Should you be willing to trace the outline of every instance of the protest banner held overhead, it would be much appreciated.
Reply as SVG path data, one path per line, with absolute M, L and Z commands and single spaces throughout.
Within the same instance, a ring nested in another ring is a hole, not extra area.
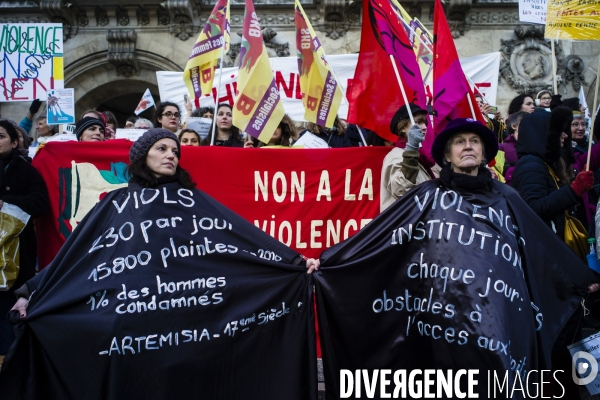
M 297 57 L 273 57 L 269 58 L 285 111 L 294 121 L 304 121 L 305 110 L 302 103 L 302 93 L 299 82 Z M 495 52 L 466 58 L 460 60 L 464 72 L 478 87 L 479 91 L 484 94 L 490 104 L 496 104 L 497 99 L 500 58 L 500 52 Z M 214 106 L 217 93 L 216 83 L 221 79 L 221 86 L 218 102 L 233 105 L 236 99 L 238 68 L 223 68 L 222 78 L 219 78 L 219 71 L 215 70 L 216 78 L 212 93 L 203 95 L 200 101 L 200 106 Z M 161 101 L 172 101 L 178 104 L 184 113 L 183 95 L 188 92 L 182 80 L 182 72 L 158 71 L 156 74 Z M 352 83 L 358 59 L 358 54 L 345 54 L 343 55 L 329 55 L 327 60 L 339 81 L 345 96 L 345 92 Z M 342 101 L 338 113 L 339 118 L 347 118 L 348 102 Z M 396 78 L 393 76 L 386 76 L 387 80 Z
M 600 2 L 592 0 L 548 0 L 548 5 L 545 32 L 545 38 L 552 39 L 581 40 L 598 40 L 600 37 Z
M 64 82 L 63 59 L 63 29 L 62 24 L 36 23 L 29 24 L 19 23 L 5 23 L 0 25 L 0 61 L 3 65 L 0 69 L 0 101 L 31 101 L 35 99 L 47 99 L 47 90 L 56 89 L 62 89 Z
M 547 0 L 519 0 L 519 21 L 537 24 L 546 24 Z
M 48 91 L 47 108 L 47 121 L 51 124 L 75 124 L 75 100 L 74 89 L 70 88 L 68 89 L 53 89 Z

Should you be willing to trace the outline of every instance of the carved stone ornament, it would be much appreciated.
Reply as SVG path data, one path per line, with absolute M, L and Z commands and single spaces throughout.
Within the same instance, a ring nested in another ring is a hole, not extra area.
M 281 40 L 278 40 L 276 31 L 269 27 L 267 27 L 262 29 L 263 40 L 269 57 L 286 57 L 290 56 L 289 46 L 289 42 Z M 226 54 L 223 63 L 224 67 L 231 67 L 239 65 L 239 60 L 238 58 L 241 45 L 241 40 L 237 41 L 233 37 L 230 45 L 230 49 Z M 240 31 L 236 33 L 240 37 L 242 36 L 242 32 Z
M 100 6 L 97 6 L 95 10 L 95 15 L 97 26 L 104 26 L 108 25 L 110 21 L 106 9 Z
M 165 25 L 165 26 L 170 24 L 170 16 L 167 8 L 161 4 L 157 9 L 157 18 L 159 25 Z
M 53 0 L 51 1 L 40 1 L 40 9 L 45 15 L 49 17 L 51 23 L 63 23 L 63 42 L 76 35 L 78 30 L 78 26 L 71 10 L 73 6 L 71 3 L 66 3 L 61 0 Z
M 181 40 L 185 41 L 200 30 L 193 25 L 193 10 L 189 0 L 167 0 L 167 8 L 172 18 L 173 23 L 170 25 L 169 31 Z
M 448 22 L 453 38 L 457 38 L 464 34 L 469 28 L 469 25 L 466 20 L 466 16 L 472 5 L 472 0 L 449 0 L 447 3 L 446 13 Z
M 138 25 L 145 26 L 149 24 L 150 23 L 150 19 L 148 10 L 145 9 L 143 5 L 138 5 L 138 7 L 136 11 L 136 16 L 138 23 Z
M 345 35 L 352 25 L 358 22 L 360 18 L 360 9 L 362 2 L 357 0 L 347 2 L 346 0 L 324 0 L 323 5 L 324 3 L 325 8 L 324 23 L 321 29 L 326 35 L 326 37 L 336 40 Z
M 583 73 L 584 69 L 584 62 L 580 56 L 574 55 L 569 55 L 561 62 L 557 69 L 557 75 L 561 76 L 565 82 L 571 82 L 573 88 L 575 92 L 579 92 L 582 84 L 589 85 L 585 80 Z
M 128 78 L 134 75 L 139 75 L 140 69 L 137 60 L 135 50 L 137 35 L 133 29 L 123 29 L 119 30 L 108 30 L 107 34 L 108 48 L 108 62 L 114 66 L 118 76 L 123 76 Z
M 117 20 L 117 24 L 121 26 L 126 26 L 129 24 L 130 20 L 127 10 L 123 7 L 122 6 L 118 6 L 115 11 L 115 15 Z
M 542 90 L 550 90 L 552 86 L 552 54 L 550 42 L 544 39 L 544 25 L 519 25 L 514 29 L 517 40 L 501 40 L 501 50 L 503 58 L 501 62 L 500 71 L 501 75 L 518 94 L 535 94 Z M 558 60 L 561 51 L 561 47 L 557 44 L 555 51 Z

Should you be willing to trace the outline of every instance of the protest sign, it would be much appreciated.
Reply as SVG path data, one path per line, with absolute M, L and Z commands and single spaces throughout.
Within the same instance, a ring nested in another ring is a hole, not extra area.
M 277 86 L 286 112 L 294 121 L 304 121 L 304 110 L 298 74 L 297 57 L 269 58 L 275 75 Z M 460 61 L 465 74 L 477 85 L 490 104 L 496 103 L 500 57 L 500 52 L 495 52 L 462 59 Z M 177 103 L 182 111 L 182 121 L 186 118 L 183 95 L 188 92 L 182 77 L 182 72 L 157 71 L 157 79 L 161 101 L 171 101 Z M 329 55 L 327 60 L 334 70 L 335 74 L 345 93 L 352 81 L 358 58 L 358 54 L 347 54 L 345 55 Z M 236 97 L 237 89 L 237 74 L 238 68 L 223 68 L 219 103 L 225 102 L 233 105 Z M 214 106 L 217 90 L 214 86 L 212 96 L 206 95 L 201 98 L 200 106 Z M 348 109 L 348 103 L 345 99 L 341 104 L 338 114 L 339 118 L 346 118 Z M 215 86 L 219 79 L 219 70 L 216 70 Z M 396 79 L 392 75 L 389 79 Z
M 547 0 L 519 0 L 519 21 L 537 24 L 545 24 L 546 22 Z
M 545 32 L 545 38 L 550 39 L 581 40 L 597 40 L 600 36 L 600 2 L 593 0 L 548 0 L 548 5 Z
M 334 149 L 304 149 L 300 150 L 278 149 L 254 149 L 182 146 L 181 166 L 188 170 L 199 188 L 288 246 L 309 257 L 316 257 L 325 249 L 356 233 L 379 213 L 379 193 L 382 162 L 390 148 L 377 147 Z M 50 203 L 50 213 L 36 220 L 37 232 L 45 240 L 38 242 L 38 255 L 40 268 L 48 265 L 71 232 L 105 193 L 127 185 L 128 180 L 125 169 L 129 161 L 129 149 L 132 143 L 124 139 L 97 143 L 74 142 L 64 143 L 49 143 L 37 153 L 33 163 L 44 179 L 48 188 Z
M 600 359 L 600 333 L 596 333 L 567 347 L 573 359 L 573 374 L 577 373 L 579 376 L 573 376 L 574 379 L 579 379 L 579 384 L 585 385 L 591 395 L 600 394 L 600 376 L 598 376 L 598 365 L 597 360 Z
M 47 105 L 47 120 L 49 124 L 75 124 L 75 108 L 74 89 L 70 88 L 68 89 L 56 89 L 48 91 Z
M 0 101 L 31 101 L 35 99 L 47 99 L 47 90 L 56 89 L 62 89 L 64 82 L 63 59 L 63 24 L 11 23 L 0 24 L 0 61 L 4 67 L 0 69 Z
M 212 119 L 199 117 L 188 117 L 187 122 L 187 128 L 192 129 L 198 133 L 201 139 L 205 139 L 208 135 L 210 131 L 212 124 Z
M 302 259 L 298 253 L 287 247 L 197 189 L 185 189 L 175 182 L 153 189 L 133 185 L 110 193 L 80 224 L 52 265 L 36 279 L 40 281 L 27 309 L 27 319 L 9 357 L 5 360 L 0 378 L 0 391 L 4 398 L 48 398 L 101 399 L 195 399 L 265 399 L 316 400 L 316 368 L 311 282 Z M 27 371 L 44 371 L 44 378 L 28 386 Z
M 147 130 L 145 129 L 127 129 L 119 128 L 116 130 L 116 134 L 115 138 L 118 139 L 126 139 L 131 141 L 135 141 Z
M 542 376 L 541 370 L 551 370 L 551 352 L 556 339 L 567 321 L 580 306 L 582 292 L 596 279 L 591 271 L 543 222 L 511 188 L 494 181 L 492 189 L 450 187 L 443 178 L 421 184 L 412 189 L 351 238 L 323 252 L 319 272 L 315 275 L 318 315 L 327 392 L 336 396 L 361 398 L 342 376 L 341 371 L 405 372 L 404 383 L 409 374 L 419 380 L 428 371 L 452 372 L 452 377 L 474 371 L 478 384 L 468 398 L 535 398 L 539 396 L 540 381 L 571 380 L 570 371 Z M 466 397 L 441 389 L 439 376 L 429 381 L 437 385 L 437 395 L 423 397 L 456 399 Z M 370 390 L 384 398 L 385 383 L 382 375 L 380 381 L 374 380 Z M 499 395 L 489 393 L 494 379 L 503 384 Z M 419 394 L 401 398 L 422 398 L 420 387 Z M 567 343 L 556 343 L 566 350 Z M 360 377 L 356 377 L 357 387 L 361 386 Z

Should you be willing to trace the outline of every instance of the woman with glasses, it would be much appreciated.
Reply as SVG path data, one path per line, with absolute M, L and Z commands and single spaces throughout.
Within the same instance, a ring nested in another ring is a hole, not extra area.
M 215 137 L 212 141 L 212 126 L 210 133 L 205 139 L 203 145 L 211 145 L 227 147 L 244 147 L 244 142 L 241 137 L 241 132 L 239 128 L 232 125 L 232 107 L 226 103 L 222 103 L 217 107 L 216 122 Z
M 179 107 L 176 103 L 165 101 L 167 102 L 161 102 L 156 104 L 154 118 L 153 122 L 155 126 L 161 128 L 166 129 L 174 133 L 178 131 L 179 127 L 180 119 L 181 115 Z

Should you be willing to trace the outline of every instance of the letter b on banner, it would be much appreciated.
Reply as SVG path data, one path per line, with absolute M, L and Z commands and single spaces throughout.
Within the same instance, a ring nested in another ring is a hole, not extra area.
M 202 70 L 202 82 L 205 83 L 210 82 L 212 78 L 212 74 L 213 68 L 212 67 Z
M 246 95 L 242 94 L 238 99 L 237 101 L 236 108 L 245 115 L 249 115 L 253 109 L 256 103 L 256 102 Z
M 583 351 L 578 351 L 573 355 L 572 360 L 572 377 L 574 382 L 578 385 L 586 385 L 592 382 L 596 377 L 598 373 L 598 364 L 596 360 L 590 353 Z M 588 375 L 584 378 L 579 378 L 577 373 L 582 376 L 588 371 Z M 580 360 L 582 359 L 586 361 Z
M 318 103 L 318 99 L 314 97 L 308 96 L 307 107 L 312 111 L 316 110 L 316 108 Z

